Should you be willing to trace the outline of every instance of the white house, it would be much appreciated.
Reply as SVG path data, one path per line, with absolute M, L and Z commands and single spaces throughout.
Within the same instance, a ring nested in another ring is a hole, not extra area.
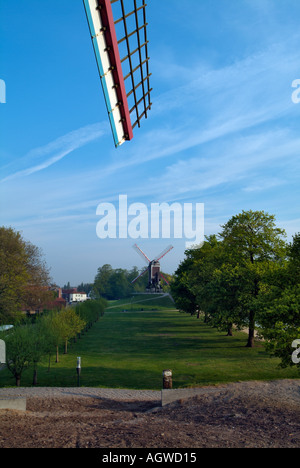
M 72 292 L 74 293 L 70 293 L 69 297 L 69 301 L 70 303 L 77 302 L 83 302 L 87 300 L 87 294 L 82 292 Z

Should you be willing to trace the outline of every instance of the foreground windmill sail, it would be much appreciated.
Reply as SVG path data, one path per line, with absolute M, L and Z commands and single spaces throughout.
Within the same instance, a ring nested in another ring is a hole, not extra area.
M 116 147 L 133 138 L 133 130 L 136 125 L 140 126 L 140 122 L 143 117 L 147 118 L 151 106 L 150 93 L 150 81 L 147 32 L 146 11 L 146 5 L 145 0 L 83 0 L 88 22 L 101 81 L 109 118 Z
M 148 271 L 148 281 L 147 290 L 157 292 L 161 292 L 162 288 L 161 283 L 162 278 L 169 286 L 168 282 L 161 272 L 160 265 L 159 261 L 169 252 L 173 249 L 173 246 L 169 246 L 162 252 L 151 261 L 146 254 L 139 248 L 136 243 L 133 247 L 148 265 L 147 268 L 132 281 L 132 285 L 134 283 L 142 276 Z

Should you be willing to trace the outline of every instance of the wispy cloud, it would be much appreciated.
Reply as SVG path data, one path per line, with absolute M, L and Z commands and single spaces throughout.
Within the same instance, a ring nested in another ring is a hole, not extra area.
M 207 191 L 225 184 L 232 184 L 242 180 L 248 181 L 243 189 L 245 194 L 273 187 L 280 179 L 276 174 L 266 181 L 266 164 L 272 164 L 287 157 L 296 157 L 300 143 L 299 139 L 285 128 L 279 118 L 294 113 L 296 106 L 291 103 L 290 76 L 294 77 L 300 56 L 295 61 L 295 49 L 290 53 L 281 43 L 224 68 L 215 70 L 207 70 L 197 77 L 193 76 L 186 84 L 158 97 L 151 117 L 152 127 L 141 136 L 137 134 L 134 141 L 104 160 L 93 161 L 93 170 L 82 168 L 80 173 L 71 170 L 69 176 L 58 174 L 58 179 L 73 180 L 71 184 L 61 183 L 55 194 L 50 192 L 47 205 L 54 215 L 57 210 L 57 200 L 62 199 L 70 203 L 65 203 L 66 215 L 68 209 L 97 206 L 97 197 L 112 201 L 124 188 L 129 196 L 146 196 L 155 187 L 156 196 L 171 199 Z M 37 148 L 27 155 L 27 159 L 44 158 L 40 163 L 13 174 L 10 178 L 28 175 L 47 167 L 81 146 L 101 136 L 104 132 L 102 124 L 95 124 L 73 132 L 41 148 Z M 152 178 L 152 161 L 167 159 L 161 162 L 162 173 Z M 143 177 L 142 182 L 138 178 L 132 183 L 139 167 L 148 174 Z M 82 186 L 82 180 L 89 180 L 89 186 Z M 252 179 L 254 169 L 258 174 L 258 178 Z M 256 180 L 265 180 L 265 184 L 258 185 Z
M 245 192 L 269 190 L 285 183 L 282 168 L 286 164 L 286 160 L 293 161 L 295 171 L 299 166 L 299 156 L 300 138 L 287 131 L 278 131 L 260 132 L 244 137 L 239 137 L 223 143 L 221 151 L 219 145 L 215 145 L 202 151 L 199 156 L 186 159 L 181 159 L 167 167 L 163 175 L 150 180 L 152 190 L 167 198 L 172 199 L 178 195 L 182 197 L 188 194 L 204 194 L 209 190 L 228 184 L 232 187 L 241 184 Z M 277 177 L 270 175 L 270 168 L 278 173 Z
M 26 155 L 18 160 L 18 165 L 22 164 L 25 165 L 33 164 L 26 168 L 12 173 L 3 178 L 0 182 L 4 182 L 21 177 L 25 177 L 48 168 L 68 155 L 79 148 L 99 138 L 108 132 L 108 127 L 107 123 L 98 123 L 83 127 L 77 130 L 71 132 L 43 146 L 33 149 Z
M 295 44 L 297 38 L 291 38 L 289 42 L 278 43 L 225 67 L 217 69 L 204 69 L 201 65 L 190 73 L 187 68 L 185 76 L 190 78 L 185 84 L 156 97 L 151 115 L 152 128 L 136 141 L 132 150 L 129 146 L 125 156 L 101 169 L 101 175 L 93 170 L 94 177 L 105 177 L 133 166 L 137 167 L 162 158 L 174 157 L 213 141 L 225 139 L 266 124 L 276 125 L 277 120 L 293 115 L 296 109 L 291 100 L 291 85 L 293 77 L 297 76 L 300 54 L 295 47 L 290 48 L 291 44 Z

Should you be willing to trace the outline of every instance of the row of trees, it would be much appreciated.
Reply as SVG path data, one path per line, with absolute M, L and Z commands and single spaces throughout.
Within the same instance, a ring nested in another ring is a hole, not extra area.
M 138 276 L 140 272 L 137 267 L 133 267 L 131 270 L 121 269 L 113 269 L 111 265 L 106 264 L 99 268 L 98 269 L 92 289 L 92 295 L 96 298 L 103 297 L 107 299 L 107 300 L 120 299 L 130 296 L 134 292 L 145 292 L 148 282 L 148 274 L 146 273 L 136 282 L 132 285 L 132 281 Z M 165 277 L 170 281 L 171 276 L 164 273 Z
M 96 299 L 100 297 L 103 297 L 108 300 L 121 299 L 129 296 L 134 292 L 144 292 L 146 288 L 148 277 L 146 274 L 142 277 L 134 284 L 131 283 L 140 273 L 136 266 L 130 270 L 118 268 L 114 269 L 110 264 L 106 264 L 98 268 L 94 281 L 94 283 L 82 283 L 76 288 L 80 291 L 86 292 L 91 297 Z M 63 287 L 67 289 L 71 287 L 69 282 Z
M 103 297 L 108 300 L 119 299 L 127 297 L 133 292 L 145 291 L 147 283 L 147 275 L 145 275 L 139 279 L 139 281 L 132 285 L 132 281 L 138 276 L 139 272 L 135 266 L 132 270 L 120 269 L 113 269 L 111 265 L 105 264 L 97 270 L 93 286 L 92 293 L 96 298 Z
M 59 350 L 60 346 L 64 345 L 64 353 L 67 354 L 68 348 L 68 344 L 71 339 L 77 340 L 81 333 L 91 327 L 104 313 L 106 302 L 103 298 L 96 301 L 88 301 L 73 307 L 66 308 L 61 311 L 49 311 L 38 317 L 35 323 L 20 323 L 13 328 L 0 334 L 0 339 L 3 339 L 6 345 L 6 359 L 7 367 L 13 375 L 16 381 L 16 385 L 20 386 L 22 372 L 30 366 L 33 370 L 33 385 L 37 385 L 37 365 L 45 356 L 49 356 L 49 361 L 48 370 L 50 371 L 51 356 L 55 354 L 56 358 L 55 362 L 59 362 Z
M 255 330 L 258 330 L 265 340 L 267 349 L 274 355 L 280 357 L 284 366 L 292 364 L 291 356 L 293 351 L 292 346 L 293 341 L 300 338 L 300 234 L 294 235 L 292 243 L 287 243 L 285 231 L 278 228 L 275 223 L 275 217 L 262 211 L 244 211 L 240 214 L 232 217 L 223 227 L 219 234 L 206 237 L 203 248 L 187 251 L 185 260 L 178 267 L 171 287 L 173 296 L 180 309 L 191 314 L 203 312 L 206 322 L 222 330 L 226 330 L 228 335 L 232 335 L 233 328 L 242 329 L 246 327 L 249 329 L 247 347 L 253 347 Z

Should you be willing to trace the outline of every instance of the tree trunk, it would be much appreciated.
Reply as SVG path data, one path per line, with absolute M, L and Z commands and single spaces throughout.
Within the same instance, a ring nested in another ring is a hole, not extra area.
M 48 369 L 48 374 L 50 371 L 51 357 L 51 356 L 49 353 Z
M 57 345 L 56 350 L 56 363 L 60 362 L 59 361 L 59 348 Z
M 232 325 L 230 325 L 229 327 L 228 325 L 228 329 L 227 336 L 233 336 L 233 334 Z
M 16 381 L 16 386 L 19 387 L 20 387 L 21 379 L 21 374 L 17 374 L 15 375 Z
M 37 370 L 35 367 L 33 375 L 33 384 L 34 386 L 37 385 Z
M 250 347 L 250 348 L 254 347 L 254 342 L 255 324 L 255 314 L 254 312 L 250 312 L 249 321 L 249 328 L 248 341 L 246 347 Z
M 68 351 L 67 350 L 68 340 L 65 340 L 65 345 L 64 354 L 67 354 Z
M 246 347 L 250 347 L 250 348 L 254 347 L 255 327 L 255 313 L 252 309 L 249 314 L 249 330 L 248 341 Z M 256 277 L 254 280 L 254 289 L 253 294 L 255 298 L 256 299 L 257 299 L 259 292 L 259 281 Z

